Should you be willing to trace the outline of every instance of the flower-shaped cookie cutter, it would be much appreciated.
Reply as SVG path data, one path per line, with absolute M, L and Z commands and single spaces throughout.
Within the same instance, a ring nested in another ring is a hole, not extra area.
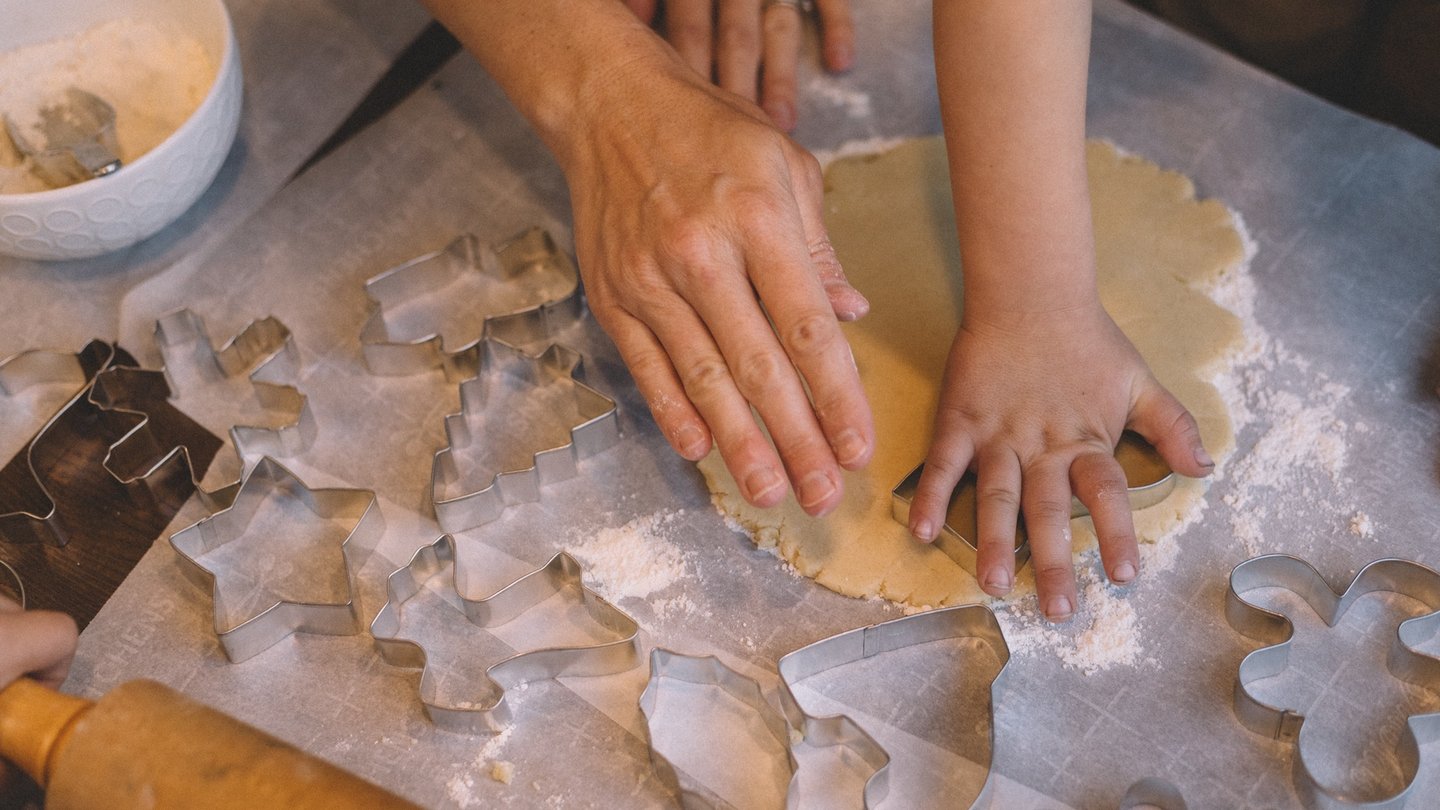
M 584 307 L 578 272 L 569 256 L 557 247 L 547 231 L 533 227 L 494 247 L 483 244 L 473 234 L 462 235 L 444 248 L 415 258 L 369 279 L 364 286 L 371 308 L 360 335 L 363 356 L 370 372 L 382 375 L 409 375 L 436 368 L 442 368 L 448 380 L 459 381 L 475 377 L 482 361 L 484 339 L 490 337 L 516 346 L 542 342 L 581 317 Z M 394 340 L 385 319 L 385 307 L 444 287 L 471 272 L 522 287 L 516 305 L 488 315 L 476 336 L 455 348 L 443 345 L 439 333 L 431 333 L 412 340 Z
M 497 518 L 508 505 L 538 501 L 543 486 L 577 476 L 579 462 L 614 445 L 620 438 L 616 401 L 582 382 L 582 355 L 564 346 L 551 345 L 537 357 L 498 339 L 484 339 L 477 344 L 479 363 L 475 376 L 460 384 L 461 411 L 445 416 L 446 446 L 434 454 L 430 490 L 436 517 L 443 531 L 453 533 L 479 526 Z M 578 421 L 570 429 L 568 442 L 532 453 L 532 463 L 524 468 L 496 471 L 485 486 L 453 496 L 445 495 L 463 479 L 453 451 L 470 446 L 476 440 L 469 428 L 471 415 L 484 409 L 487 392 L 487 371 L 512 375 L 534 385 L 553 384 L 566 386 L 572 394 Z
M 282 379 L 294 379 L 299 366 L 299 353 L 289 328 L 273 316 L 253 321 L 217 350 L 209 337 L 201 317 L 186 308 L 163 315 L 156 323 L 155 337 L 162 350 L 179 351 L 189 347 L 198 362 L 209 365 L 226 378 L 247 373 L 261 407 L 286 414 L 286 422 L 275 427 L 236 425 L 229 427 L 230 442 L 243 467 L 246 456 L 260 455 L 289 457 L 312 445 L 317 429 L 305 395 Z M 152 480 L 154 474 L 178 458 L 186 469 L 207 510 L 216 511 L 229 507 L 240 487 L 239 479 L 209 491 L 201 486 L 204 470 L 198 469 L 187 446 L 170 444 L 155 435 L 149 415 L 135 407 L 138 402 L 172 397 L 176 389 L 168 369 L 156 370 L 120 366 L 103 371 L 96 379 L 91 399 L 103 409 L 134 414 L 138 424 L 111 447 L 104 465 L 119 482 L 127 484 Z
M 118 363 L 134 363 L 133 358 L 113 344 L 99 340 L 92 340 L 78 352 L 41 349 L 24 351 L 0 360 L 0 393 L 13 396 L 32 386 L 55 384 L 71 385 L 75 388 L 64 406 L 51 416 L 21 449 L 9 464 L 22 466 L 23 488 L 19 493 L 0 501 L 0 539 L 14 543 L 46 543 L 63 546 L 68 539 L 55 502 L 35 465 L 34 448 L 52 429 L 67 411 L 88 397 L 96 375 Z
M 269 456 L 264 456 L 242 480 L 231 505 L 170 536 L 170 543 L 177 553 L 187 577 L 213 594 L 215 632 L 230 662 L 241 662 L 256 655 L 293 634 L 352 635 L 362 632 L 364 625 L 358 594 L 357 574 L 384 533 L 384 521 L 374 491 L 357 489 L 311 489 L 292 472 Z M 271 492 L 278 492 L 300 503 L 319 518 L 343 522 L 351 528 L 341 546 L 347 580 L 347 599 L 339 602 L 309 602 L 278 600 L 261 612 L 232 625 L 228 623 L 217 573 L 204 565 L 202 556 L 228 543 L 241 541 L 259 508 Z
M 799 739 L 818 747 L 841 746 L 850 750 L 872 769 L 862 792 L 866 809 L 878 807 L 888 793 L 890 755 L 877 741 L 848 715 L 812 715 L 805 711 L 793 691 L 798 682 L 831 669 L 910 646 L 949 639 L 974 638 L 988 645 L 1001 665 L 991 684 L 991 717 L 988 758 L 982 764 L 988 775 L 971 808 L 988 808 L 992 786 L 995 743 L 994 707 L 1003 688 L 1010 655 L 1002 630 L 993 612 L 985 605 L 969 604 L 937 609 L 843 632 L 813 643 L 785 655 L 777 662 L 780 678 L 779 702 L 784 721 L 777 727 L 773 710 L 757 683 L 714 658 L 685 656 L 663 648 L 652 652 L 652 675 L 639 704 L 648 722 L 652 719 L 659 690 L 666 678 L 718 687 L 752 707 L 763 719 L 769 732 L 785 745 L 791 778 L 786 798 L 786 808 L 798 806 L 798 765 L 792 749 Z M 647 729 L 650 739 L 650 756 L 658 775 L 671 787 L 685 808 L 721 808 L 729 805 L 675 767 L 653 744 L 653 731 Z
M 448 534 L 417 550 L 408 564 L 392 573 L 387 582 L 387 601 L 371 623 L 371 634 L 381 658 L 395 666 L 420 670 L 419 696 L 426 714 L 439 728 L 466 733 L 500 732 L 511 721 L 511 710 L 505 697 L 509 690 L 529 682 L 571 676 L 593 676 L 614 674 L 634 668 L 639 663 L 638 626 L 635 620 L 583 584 L 581 565 L 567 553 L 557 553 L 546 564 L 516 580 L 488 597 L 472 599 L 459 595 L 468 621 L 481 628 L 497 627 L 517 617 L 556 594 L 571 588 L 578 589 L 583 605 L 591 619 L 614 635 L 614 639 L 589 645 L 545 648 L 519 652 L 487 668 L 486 673 L 491 700 L 460 706 L 448 706 L 427 697 L 433 693 L 427 654 L 419 643 L 400 637 L 402 604 L 419 594 L 426 582 L 449 566 L 453 587 L 456 552 L 455 540 Z
M 1244 594 L 1259 588 L 1280 587 L 1299 595 L 1328 626 L 1334 627 L 1359 597 L 1376 592 L 1393 592 L 1421 601 L 1429 611 L 1400 623 L 1387 662 L 1390 672 L 1401 680 L 1429 688 L 1440 687 L 1440 659 L 1418 652 L 1415 648 L 1440 632 L 1440 574 L 1417 562 L 1391 558 L 1377 560 L 1363 567 L 1343 590 L 1334 589 L 1307 561 L 1289 555 L 1270 553 L 1238 563 L 1230 574 L 1226 603 L 1226 619 L 1237 632 L 1266 644 L 1246 655 L 1238 667 L 1234 695 L 1234 712 L 1241 723 L 1256 733 L 1294 745 L 1293 780 L 1298 793 L 1307 805 L 1332 810 L 1400 810 L 1415 794 L 1415 781 L 1420 769 L 1420 745 L 1440 739 L 1440 712 L 1410 715 L 1395 752 L 1406 784 L 1396 794 L 1376 801 L 1355 800 L 1320 783 L 1306 761 L 1303 731 L 1305 716 L 1297 710 L 1270 705 L 1251 693 L 1251 682 L 1277 675 L 1286 670 L 1295 627 L 1287 617 L 1247 601 Z

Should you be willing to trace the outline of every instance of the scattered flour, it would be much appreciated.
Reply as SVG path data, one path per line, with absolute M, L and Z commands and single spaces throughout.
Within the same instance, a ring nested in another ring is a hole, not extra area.
M 583 538 L 572 536 L 566 549 L 584 564 L 586 579 L 602 596 L 613 602 L 628 599 L 648 601 L 659 618 L 694 612 L 695 605 L 688 595 L 680 594 L 664 599 L 650 600 L 651 595 L 667 589 L 687 576 L 689 565 L 684 554 L 671 542 L 669 526 L 685 514 L 684 509 L 673 512 L 659 512 L 635 518 L 622 526 L 604 529 Z
M 806 84 L 806 94 L 817 97 L 832 105 L 843 109 L 848 117 L 853 119 L 866 118 L 872 114 L 871 98 L 869 94 L 849 88 L 844 80 L 831 76 L 817 75 Z
M 1088 675 L 1117 666 L 1134 666 L 1140 663 L 1143 651 L 1141 625 L 1137 615 L 1122 589 L 1110 584 L 1098 572 L 1098 553 L 1091 551 L 1081 555 L 1078 572 L 1082 589 L 1080 611 L 1068 624 L 1060 625 L 1050 624 L 1040 612 L 1033 597 L 1014 602 L 996 602 L 992 604 L 1013 657 L 1028 657 L 1044 652 L 1058 656 L 1066 668 L 1076 670 Z
M 67 87 L 73 86 L 91 92 L 108 102 L 115 110 L 120 156 L 125 163 L 138 159 L 174 132 L 200 105 L 212 85 L 217 67 L 197 41 L 178 31 L 146 21 L 119 19 L 102 23 L 73 36 L 0 53 L 0 108 L 38 145 L 37 127 L 42 109 L 63 99 Z M 31 172 L 28 159 L 22 159 L 9 137 L 0 136 L 0 193 L 15 194 L 46 190 L 49 186 Z
M 814 150 L 813 154 L 823 169 L 837 160 L 857 155 L 876 154 L 888 151 L 905 142 L 907 138 L 895 137 L 876 137 L 867 139 L 847 141 L 836 148 L 831 150 Z
M 1357 511 L 1351 518 L 1349 525 L 1350 532 L 1355 536 L 1364 539 L 1374 539 L 1374 525 L 1368 514 Z

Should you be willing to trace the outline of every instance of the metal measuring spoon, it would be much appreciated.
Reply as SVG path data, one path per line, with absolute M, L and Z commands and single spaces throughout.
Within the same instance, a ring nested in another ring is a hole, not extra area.
M 23 128 L 8 114 L 3 116 L 7 133 L 19 152 L 32 160 L 35 174 L 56 188 L 115 173 L 122 165 L 115 129 L 115 113 L 113 107 L 98 96 L 75 87 L 68 87 L 63 100 L 42 107 L 39 112 L 40 120 L 37 127 Z M 44 140 L 40 143 L 31 143 L 30 134 L 37 134 Z

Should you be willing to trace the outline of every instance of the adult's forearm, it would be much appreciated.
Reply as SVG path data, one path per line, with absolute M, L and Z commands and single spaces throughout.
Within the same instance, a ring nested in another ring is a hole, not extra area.
M 621 3 L 610 0 L 420 0 L 436 18 L 452 32 L 496 80 L 562 164 L 569 160 L 581 140 L 606 108 L 620 109 L 614 97 L 642 84 L 628 80 L 630 76 L 678 67 L 668 46 Z
M 965 317 L 996 321 L 1091 305 L 1095 300 L 1093 242 L 1084 152 L 1084 120 L 1091 9 L 1089 0 L 1033 4 L 1002 0 L 936 1 L 935 6 L 936 65 L 965 277 Z

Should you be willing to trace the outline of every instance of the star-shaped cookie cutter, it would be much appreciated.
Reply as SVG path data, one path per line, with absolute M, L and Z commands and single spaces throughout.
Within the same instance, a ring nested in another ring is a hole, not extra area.
M 1251 682 L 1277 675 L 1286 670 L 1295 627 L 1287 617 L 1246 600 L 1245 594 L 1257 588 L 1280 587 L 1299 595 L 1328 626 L 1334 627 L 1358 598 L 1374 592 L 1393 592 L 1418 600 L 1428 608 L 1428 612 L 1401 622 L 1386 664 L 1396 678 L 1431 689 L 1440 686 L 1440 659 L 1418 652 L 1416 648 L 1440 631 L 1440 574 L 1417 562 L 1391 558 L 1377 560 L 1362 568 L 1343 591 L 1333 588 L 1310 563 L 1291 555 L 1271 554 L 1252 558 L 1237 564 L 1230 574 L 1226 603 L 1226 619 L 1237 632 L 1266 644 L 1245 656 L 1238 667 L 1234 695 L 1234 712 L 1241 723 L 1256 733 L 1294 745 L 1293 779 L 1297 792 L 1308 805 L 1333 810 L 1398 810 L 1416 796 L 1415 783 L 1420 767 L 1420 745 L 1440 739 L 1440 712 L 1410 715 L 1397 747 L 1397 758 L 1406 784 L 1395 795 L 1373 801 L 1355 800 L 1320 783 L 1306 761 L 1302 731 L 1306 717 L 1297 710 L 1269 705 L 1250 692 Z
M 629 670 L 639 663 L 638 623 L 583 584 L 581 565 L 567 553 L 558 553 L 545 565 L 525 575 L 486 598 L 472 599 L 460 596 L 468 621 L 482 628 L 496 627 L 512 620 L 552 596 L 569 588 L 577 588 L 590 618 L 616 636 L 613 640 L 590 645 L 545 648 L 517 653 L 487 668 L 488 689 L 494 698 L 475 705 L 447 706 L 426 697 L 433 694 L 426 652 L 420 644 L 399 637 L 402 605 L 421 591 L 427 581 L 449 566 L 453 583 L 456 554 L 455 540 L 448 534 L 417 550 L 408 564 L 392 573 L 387 582 L 388 599 L 371 624 L 371 634 L 381 658 L 395 666 L 421 670 L 419 695 L 426 714 L 439 728 L 468 733 L 485 733 L 503 730 L 512 717 L 505 693 L 527 682 L 563 677 L 609 675 Z
M 211 364 L 225 378 L 247 373 L 259 401 L 264 408 L 287 414 L 287 422 L 276 427 L 233 425 L 229 430 L 232 445 L 243 466 L 246 455 L 292 456 L 312 445 L 317 429 L 305 395 L 283 379 L 294 379 L 299 366 L 299 354 L 290 330 L 274 316 L 252 321 L 220 348 L 215 348 L 199 315 L 185 308 L 164 315 L 155 323 L 156 344 L 173 352 L 189 345 L 199 362 Z M 204 471 L 197 469 L 186 446 L 169 446 L 154 435 L 149 414 L 135 408 L 135 402 L 172 397 L 176 389 L 169 371 L 116 366 L 97 376 L 91 399 L 103 409 L 134 414 L 138 424 L 111 447 L 104 465 L 119 482 L 126 484 L 148 480 L 178 457 L 186 469 L 205 507 L 214 512 L 225 508 L 233 501 L 240 486 L 239 479 L 210 491 L 200 486 Z
M 582 355 L 564 346 L 552 345 L 537 357 L 498 339 L 484 339 L 478 343 L 480 365 L 475 376 L 460 384 L 461 411 L 445 416 L 446 446 L 433 455 L 430 491 L 437 521 L 445 533 L 461 532 L 496 519 L 508 505 L 538 501 L 543 486 L 577 476 L 579 462 L 613 446 L 620 438 L 616 401 L 582 382 Z M 483 488 L 449 497 L 443 495 L 462 479 L 453 451 L 470 446 L 476 439 L 468 428 L 471 415 L 485 408 L 488 371 L 513 375 L 533 384 L 562 384 L 572 390 L 579 420 L 570 430 L 570 441 L 535 452 L 529 467 L 497 471 Z
M 641 698 L 641 709 L 649 723 L 663 678 L 717 686 L 754 708 L 765 720 L 767 729 L 785 744 L 791 776 L 785 807 L 794 808 L 800 800 L 795 789 L 799 770 L 789 729 L 794 729 L 805 742 L 818 747 L 842 746 L 849 749 L 872 769 L 863 791 L 866 810 L 878 807 L 888 793 L 890 754 L 849 715 L 811 715 L 803 709 L 793 691 L 798 682 L 825 671 L 910 646 L 948 639 L 975 638 L 989 645 L 1001 665 L 991 684 L 991 717 L 988 758 L 982 764 L 988 775 L 971 808 L 988 808 L 992 786 L 995 743 L 994 708 L 1003 689 L 1010 655 L 1002 630 L 993 612 L 985 605 L 969 604 L 937 609 L 839 633 L 786 654 L 777 662 L 780 676 L 779 702 L 788 728 L 782 735 L 767 716 L 774 711 L 754 681 L 711 657 L 693 657 L 658 648 L 652 654 L 652 678 Z M 647 730 L 651 741 L 650 756 L 659 776 L 676 792 L 685 808 L 729 807 L 725 802 L 675 768 L 653 745 L 653 731 Z
M 64 546 L 68 538 L 58 515 L 58 507 L 34 465 L 33 450 L 67 410 L 88 396 L 96 375 L 117 363 L 134 362 L 130 357 L 113 344 L 99 340 L 93 340 L 78 352 L 40 349 L 24 351 L 0 360 L 0 391 L 11 397 L 32 386 L 51 384 L 69 384 L 75 386 L 75 391 L 55 414 L 51 416 L 17 454 L 13 463 L 24 463 L 27 472 L 26 486 L 29 490 L 20 502 L 0 504 L 0 539 L 15 543 L 47 543 Z
M 580 319 L 584 308 L 578 272 L 569 256 L 557 247 L 547 231 L 533 227 L 494 247 L 483 244 L 472 233 L 461 236 L 444 248 L 415 258 L 369 279 L 364 288 L 370 303 L 369 315 L 361 331 L 360 340 L 366 365 L 372 373 L 383 375 L 409 375 L 435 368 L 442 368 L 448 380 L 457 381 L 474 377 L 481 364 L 484 338 L 495 338 L 516 346 L 547 341 L 557 330 Z M 543 289 L 532 300 L 509 311 L 497 313 L 486 318 L 477 337 L 452 350 L 442 344 L 442 337 L 436 332 L 408 341 L 393 340 L 384 316 L 385 304 L 413 298 L 443 287 L 469 273 L 480 273 L 502 281 L 511 281 L 537 266 L 560 279 L 553 290 Z
M 170 536 L 170 543 L 179 556 L 185 574 L 200 587 L 210 590 L 214 604 L 215 632 L 230 662 L 240 662 L 254 656 L 296 632 L 326 635 L 352 635 L 362 632 L 364 625 L 358 595 L 357 574 L 384 532 L 384 521 L 374 491 L 357 489 L 311 489 L 292 472 L 269 456 L 264 456 L 242 480 L 231 505 Z M 216 573 L 204 565 L 201 557 L 227 543 L 240 541 L 262 503 L 273 492 L 279 492 L 299 502 L 319 518 L 342 521 L 351 528 L 341 545 L 349 592 L 343 602 L 303 602 L 278 600 L 265 610 L 229 627 Z

